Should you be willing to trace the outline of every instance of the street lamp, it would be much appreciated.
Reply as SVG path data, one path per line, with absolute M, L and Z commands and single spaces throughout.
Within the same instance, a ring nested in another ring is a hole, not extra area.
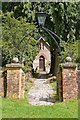
M 44 26 L 46 18 L 46 13 L 42 12 L 38 12 L 37 11 L 36 16 L 38 20 L 39 27 L 40 27 Z
M 56 41 L 55 37 L 59 40 L 61 40 L 60 37 L 49 29 L 44 27 L 45 22 L 47 14 L 44 12 L 37 12 L 36 15 L 37 21 L 41 32 L 42 32 L 41 29 L 42 29 L 51 36 L 51 37 L 56 45 L 58 49 L 58 51 L 59 55 L 61 51 L 60 46 L 59 46 L 57 41 Z

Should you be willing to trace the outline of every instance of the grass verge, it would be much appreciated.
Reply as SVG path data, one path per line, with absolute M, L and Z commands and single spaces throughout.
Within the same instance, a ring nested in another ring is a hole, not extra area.
M 26 99 L 20 100 L 15 100 L 7 98 L 2 98 L 2 118 L 78 118 L 78 101 L 76 100 L 70 100 L 66 102 L 56 103 L 52 106 L 32 106 L 29 104 L 28 103 Z

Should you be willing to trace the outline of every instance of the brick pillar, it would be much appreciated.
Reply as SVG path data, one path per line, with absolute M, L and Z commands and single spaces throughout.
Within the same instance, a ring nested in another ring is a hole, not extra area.
M 25 74 L 21 68 L 21 98 L 24 98 L 25 88 L 26 87 L 25 82 Z
M 77 70 L 76 72 L 77 74 L 76 79 L 77 77 L 78 87 L 78 97 L 80 100 L 80 70 Z
M 4 81 L 3 76 L 3 72 L 0 68 L 0 96 L 4 96 Z
M 6 65 L 7 69 L 7 97 L 14 98 L 24 98 L 24 94 L 25 82 L 25 75 L 24 77 L 21 67 L 22 69 L 22 65 L 18 63 L 10 63 L 12 64 L 8 64 Z
M 62 70 L 62 77 L 63 91 L 63 101 L 65 101 L 69 99 L 77 99 L 78 95 L 78 85 L 76 77 L 76 64 L 70 63 L 72 62 L 68 62 L 64 64 L 63 63 Z

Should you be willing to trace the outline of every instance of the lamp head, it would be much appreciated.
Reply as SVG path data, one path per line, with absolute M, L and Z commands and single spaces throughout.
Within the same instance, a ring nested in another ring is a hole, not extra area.
M 46 18 L 46 13 L 42 12 L 37 12 L 36 15 L 38 22 L 39 27 L 40 27 L 44 26 Z

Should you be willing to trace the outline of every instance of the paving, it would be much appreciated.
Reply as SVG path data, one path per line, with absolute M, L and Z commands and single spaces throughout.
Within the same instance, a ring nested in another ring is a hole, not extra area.
M 48 83 L 48 79 L 46 79 L 46 72 L 40 72 L 39 76 L 37 77 L 39 78 L 34 81 L 34 84 L 30 89 L 28 93 L 29 95 L 28 100 L 31 105 L 53 105 L 54 103 L 53 94 L 53 90 L 52 86 Z

